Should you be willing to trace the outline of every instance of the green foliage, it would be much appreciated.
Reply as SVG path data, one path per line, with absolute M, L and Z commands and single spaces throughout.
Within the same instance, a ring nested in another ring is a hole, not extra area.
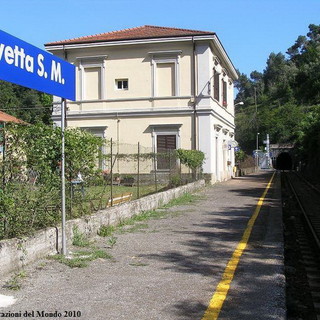
M 97 165 L 98 161 L 102 156 L 101 151 L 103 144 L 103 139 L 92 134 L 86 131 L 82 130 L 78 128 L 71 128 L 65 131 L 65 136 L 66 144 L 65 142 L 66 165 L 66 171 L 69 175 L 69 176 L 74 178 L 80 171 L 84 177 L 92 175 L 96 170 Z
M 94 247 L 87 250 L 79 251 L 77 251 L 70 256 L 68 257 L 61 255 L 50 256 L 49 258 L 55 260 L 68 266 L 71 268 L 82 268 L 87 267 L 89 262 L 98 259 L 109 259 L 113 258 L 106 252 L 95 247 Z
M 320 160 L 320 104 L 315 106 L 310 107 L 309 111 L 304 120 L 300 123 L 300 127 L 297 136 L 297 141 L 296 146 L 298 150 L 298 156 L 300 160 L 303 164 L 307 166 L 306 170 L 313 172 L 313 176 L 320 175 L 320 170 L 319 166 Z
M 26 278 L 27 276 L 27 274 L 25 270 L 23 270 L 19 272 L 14 274 L 9 280 L 7 280 L 3 287 L 14 291 L 20 290 L 22 286 L 22 280 Z
M 243 101 L 245 105 L 236 107 L 236 139 L 244 150 L 250 154 L 256 146 L 256 133 L 260 132 L 260 139 L 265 140 L 266 134 L 269 133 L 271 143 L 302 143 L 299 137 L 305 129 L 302 125 L 309 118 L 307 114 L 311 111 L 309 105 L 320 104 L 320 26 L 310 24 L 309 31 L 306 36 L 299 36 L 295 44 L 288 49 L 286 57 L 283 53 L 271 53 L 268 58 L 266 64 L 266 69 L 261 73 L 254 71 L 250 74 L 250 78 L 239 72 L 239 79 L 235 82 L 235 86 L 239 91 L 237 95 L 236 102 Z
M 247 156 L 245 152 L 242 150 L 238 150 L 240 151 L 236 151 L 235 154 L 235 161 L 238 162 L 243 162 Z
M 203 152 L 196 150 L 191 150 L 178 149 L 176 152 L 177 156 L 181 163 L 186 165 L 187 166 L 192 169 L 200 168 L 204 162 L 205 156 Z
M 4 161 L 0 162 L 0 179 L 2 183 L 0 189 L 0 204 L 1 208 L 0 215 L 0 239 L 33 234 L 35 230 L 50 226 L 54 226 L 60 222 L 60 191 L 61 181 L 59 164 L 61 157 L 61 129 L 41 124 L 35 125 L 7 125 L 5 129 L 6 150 Z M 102 144 L 102 139 L 77 129 L 69 129 L 65 131 L 66 149 L 66 168 L 67 176 L 71 179 L 76 177 L 77 173 L 81 172 L 83 177 L 89 179 L 96 174 L 96 165 L 98 161 Z M 82 205 L 82 212 L 88 211 L 88 206 Z
M 117 237 L 116 237 L 112 235 L 111 235 L 108 240 L 108 245 L 111 247 L 109 248 L 113 248 L 116 244 L 117 240 Z
M 74 226 L 73 229 L 73 237 L 72 244 L 79 247 L 88 247 L 90 245 L 90 241 L 89 241 L 87 236 L 79 231 L 78 227 Z
M 4 111 L 9 114 L 17 117 L 29 123 L 33 123 L 41 122 L 47 124 L 51 124 L 52 102 L 52 96 L 30 89 L 17 85 L 3 81 L 0 81 L 0 110 Z
M 101 225 L 100 229 L 98 231 L 98 235 L 102 237 L 107 237 L 111 236 L 114 232 L 115 231 L 115 227 L 111 225 Z
M 42 185 L 35 189 L 26 184 L 11 183 L 7 183 L 5 190 L 1 189 L 0 194 L 1 212 L 0 216 L 5 223 L 6 228 L 4 234 L 0 234 L 0 238 L 5 237 L 5 238 L 20 237 L 28 235 L 32 235 L 34 231 L 48 226 L 55 226 L 60 220 L 59 209 L 52 203 L 59 203 L 60 191 L 47 185 Z
M 193 203 L 198 200 L 200 199 L 200 197 L 196 195 L 187 192 L 177 198 L 175 198 L 170 201 L 165 206 L 164 204 L 163 208 L 170 208 L 174 206 L 183 205 L 187 205 Z
M 181 178 L 179 174 L 175 174 L 171 176 L 170 179 L 170 186 L 172 187 L 176 187 L 180 186 L 182 181 L 181 182 Z
M 27 162 L 27 167 L 37 172 L 39 176 L 39 182 L 44 183 L 52 182 L 58 175 L 59 167 L 61 156 L 61 140 L 62 134 L 60 128 L 39 124 L 29 126 L 15 125 L 6 126 L 6 142 L 9 146 L 6 151 L 7 165 L 8 170 L 13 171 L 13 166 L 17 167 L 17 163 L 23 161 Z M 79 171 L 84 177 L 95 174 L 96 166 L 101 155 L 101 148 L 103 144 L 102 138 L 97 137 L 86 131 L 76 128 L 68 128 L 65 132 L 65 149 L 66 171 L 68 177 L 72 178 L 76 177 Z

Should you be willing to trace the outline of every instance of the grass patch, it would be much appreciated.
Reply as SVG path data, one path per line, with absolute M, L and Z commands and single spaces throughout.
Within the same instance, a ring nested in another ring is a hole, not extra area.
M 117 237 L 116 237 L 112 235 L 108 240 L 108 244 L 111 249 L 114 247 L 117 241 Z
M 176 206 L 183 205 L 187 205 L 195 202 L 196 201 L 201 199 L 201 197 L 197 195 L 188 193 L 184 193 L 183 195 L 177 198 L 173 199 L 167 203 L 168 204 L 162 206 L 162 208 L 170 208 Z
M 122 226 L 119 231 L 122 233 L 128 233 L 132 232 L 131 233 L 139 231 L 143 229 L 147 229 L 149 227 L 148 224 L 145 224 L 138 223 L 134 224 L 132 227 L 126 228 L 125 227 L 127 226 Z
M 85 234 L 80 232 L 77 226 L 74 226 L 73 229 L 73 239 L 72 244 L 79 247 L 88 247 L 90 245 L 90 241 L 89 240 Z
M 101 225 L 100 229 L 98 230 L 97 234 L 102 237 L 107 237 L 111 236 L 114 232 L 115 231 L 115 227 L 111 225 Z
M 35 268 L 38 270 L 42 270 L 46 267 L 47 263 L 46 262 L 42 262 Z
M 22 279 L 26 278 L 27 276 L 26 272 L 23 270 L 17 273 L 4 284 L 3 287 L 8 289 L 16 291 L 21 289 L 22 284 L 21 283 Z
M 80 258 L 70 258 L 59 254 L 51 257 L 49 258 L 59 262 L 66 265 L 71 268 L 83 268 L 88 266 L 88 262 L 84 259 Z
M 100 258 L 101 259 L 111 259 L 112 257 L 111 255 L 104 251 L 94 247 L 90 250 L 83 250 L 74 252 L 72 255 L 67 257 L 59 254 L 60 255 L 51 256 L 48 258 L 55 260 L 68 266 L 71 268 L 83 268 L 88 266 L 89 262 Z

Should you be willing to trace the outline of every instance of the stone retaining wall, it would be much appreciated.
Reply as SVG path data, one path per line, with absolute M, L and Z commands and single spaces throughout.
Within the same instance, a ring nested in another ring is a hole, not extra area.
M 257 172 L 257 168 L 255 167 L 247 167 L 249 168 L 244 168 L 238 169 L 235 173 L 235 175 L 236 177 L 243 176 L 256 172 Z
M 73 228 L 76 226 L 80 232 L 84 233 L 89 237 L 96 236 L 101 225 L 116 225 L 122 220 L 144 211 L 152 210 L 160 207 L 166 204 L 171 200 L 178 197 L 187 192 L 191 192 L 205 185 L 204 179 L 176 188 L 150 195 L 137 200 L 134 200 L 118 206 L 99 211 L 93 215 L 73 220 L 66 221 L 66 233 L 67 243 L 70 244 L 73 237 Z M 21 269 L 27 264 L 33 262 L 42 257 L 59 252 L 61 245 L 61 227 L 52 227 L 38 232 L 32 237 L 21 239 L 16 238 L 7 240 L 0 241 L 0 277 L 10 272 Z

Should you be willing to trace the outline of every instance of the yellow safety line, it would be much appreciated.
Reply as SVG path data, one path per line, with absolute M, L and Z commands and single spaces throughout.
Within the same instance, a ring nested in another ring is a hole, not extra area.
M 216 290 L 202 319 L 203 320 L 214 320 L 218 319 L 219 314 L 222 308 L 224 302 L 226 298 L 232 281 L 238 264 L 241 257 L 246 247 L 253 228 L 255 222 L 258 216 L 266 195 L 270 187 L 275 174 L 274 172 L 264 192 L 260 198 L 253 214 L 248 223 L 241 240 L 238 245 L 234 252 L 226 267 L 221 280 L 217 286 Z

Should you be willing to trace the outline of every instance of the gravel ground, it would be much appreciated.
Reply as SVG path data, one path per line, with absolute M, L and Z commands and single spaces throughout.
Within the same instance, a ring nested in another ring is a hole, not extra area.
M 127 226 L 126 232 L 113 234 L 117 241 L 111 249 L 107 238 L 96 238 L 95 245 L 112 255 L 112 259 L 98 259 L 91 262 L 87 268 L 70 268 L 53 260 L 43 260 L 25 269 L 26 277 L 21 280 L 22 288 L 16 292 L 1 287 L 0 295 L 14 296 L 16 303 L 0 310 L 0 314 L 7 312 L 21 314 L 17 319 L 39 319 L 37 311 L 45 313 L 47 319 L 55 319 L 54 311 L 60 312 L 62 318 L 66 315 L 73 315 L 72 319 L 91 320 L 115 320 L 119 319 L 156 320 L 190 320 L 201 319 L 220 280 L 227 263 L 238 243 L 259 199 L 271 176 L 271 172 L 263 172 L 207 187 L 199 192 L 200 199 L 190 204 L 177 206 L 167 209 L 167 215 L 161 218 L 144 221 L 137 227 Z M 278 184 L 267 196 L 266 205 L 262 209 L 253 231 L 248 247 L 239 263 L 233 282 L 219 319 L 285 319 L 285 309 L 281 211 L 279 189 Z M 9 279 L 2 279 L 2 286 Z M 65 314 L 65 311 L 82 313 L 75 313 Z

